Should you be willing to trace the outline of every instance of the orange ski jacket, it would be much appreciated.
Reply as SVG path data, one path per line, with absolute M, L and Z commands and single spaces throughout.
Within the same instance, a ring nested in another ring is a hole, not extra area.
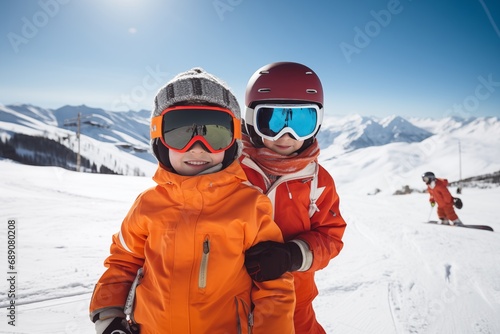
M 212 174 L 185 177 L 159 167 L 153 178 L 158 185 L 139 195 L 123 222 L 119 233 L 114 235 L 110 255 L 105 262 L 107 269 L 96 285 L 90 305 L 91 318 L 107 308 L 123 308 L 132 283 L 139 268 L 143 268 L 144 275 L 137 288 L 133 318 L 140 325 L 141 334 L 158 333 L 166 334 L 233 333 L 294 333 L 293 316 L 295 301 L 292 274 L 287 274 L 276 280 L 260 283 L 253 283 L 244 266 L 244 252 L 253 245 L 266 240 L 283 241 L 280 230 L 272 219 L 272 207 L 268 198 L 245 183 L 246 178 L 240 164 L 236 161 L 225 169 Z M 252 303 L 256 306 L 251 310 Z
M 448 180 L 446 179 L 436 178 L 435 183 L 435 188 L 431 188 L 429 185 L 427 189 L 430 195 L 430 202 L 435 202 L 441 207 L 453 207 L 453 197 L 447 188 L 448 184 Z
M 339 254 L 343 246 L 342 238 L 346 227 L 346 223 L 340 213 L 339 206 L 340 202 L 333 179 L 329 173 L 315 161 L 302 170 L 294 173 L 282 176 L 271 185 L 270 180 L 256 163 L 248 157 L 244 157 L 241 161 L 246 174 L 250 182 L 259 188 L 270 198 L 274 208 L 274 218 L 281 230 L 285 241 L 296 239 L 305 241 L 308 245 L 313 254 L 313 261 L 311 266 L 306 272 L 293 271 L 296 293 L 296 300 L 297 306 L 302 304 L 311 303 L 318 293 L 314 278 L 314 272 L 327 266 L 330 260 Z M 314 191 L 317 195 L 316 203 L 311 203 L 311 190 L 313 177 L 317 177 L 317 187 Z M 314 214 L 310 218 L 309 211 L 312 204 L 317 207 Z M 305 316 L 299 312 L 295 312 L 295 319 Z

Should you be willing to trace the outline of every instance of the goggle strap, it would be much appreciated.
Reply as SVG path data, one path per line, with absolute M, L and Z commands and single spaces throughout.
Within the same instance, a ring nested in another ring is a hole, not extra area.
M 240 120 L 234 117 L 233 116 L 234 128 L 234 138 L 237 139 L 242 139 L 242 135 L 241 122 Z
M 157 138 L 161 138 L 162 136 L 162 127 L 163 115 L 161 115 L 152 118 L 150 132 L 150 138 L 154 139 Z

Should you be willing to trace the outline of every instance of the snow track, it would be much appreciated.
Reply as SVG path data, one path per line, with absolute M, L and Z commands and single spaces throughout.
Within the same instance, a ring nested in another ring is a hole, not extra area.
M 85 293 L 72 296 L 67 296 L 39 301 L 29 302 L 18 307 L 17 324 L 15 327 L 9 326 L 3 322 L 0 325 L 0 333 L 33 334 L 86 334 L 95 333 L 94 326 L 88 318 L 88 307 L 91 293 Z
M 328 327 L 332 333 L 398 334 L 417 333 L 463 334 L 478 333 L 500 333 L 500 319 L 493 314 L 500 312 L 500 255 L 499 251 L 500 234 L 486 231 L 453 228 L 445 229 L 439 226 L 421 224 L 428 214 L 426 194 L 415 194 L 403 196 L 342 196 L 342 209 L 348 225 L 344 239 L 345 243 L 344 250 L 327 268 L 317 274 L 320 295 L 315 302 L 320 322 L 333 324 Z M 472 206 L 478 205 L 474 214 L 481 210 L 490 211 L 500 193 L 497 188 L 488 198 L 490 202 L 471 196 L 466 199 Z M 464 212 L 459 212 L 465 221 L 471 219 Z M 328 280 L 322 278 L 328 276 Z

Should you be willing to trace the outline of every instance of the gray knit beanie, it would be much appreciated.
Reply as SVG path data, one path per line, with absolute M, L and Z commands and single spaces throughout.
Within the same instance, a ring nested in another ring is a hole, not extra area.
M 229 109 L 235 117 L 241 120 L 241 114 L 239 104 L 236 98 L 225 83 L 213 75 L 203 70 L 202 68 L 197 67 L 177 75 L 158 91 L 154 103 L 154 108 L 152 112 L 152 117 L 158 116 L 166 109 L 174 105 L 187 105 L 198 104 L 203 105 L 207 104 Z M 236 160 L 240 156 L 242 149 L 242 144 L 241 140 L 237 140 L 237 148 L 235 156 L 233 160 Z M 157 145 L 152 141 L 153 152 L 159 161 L 157 152 L 154 145 Z
M 160 115 L 162 111 L 171 106 L 176 104 L 189 103 L 203 103 L 215 104 L 221 107 L 229 109 L 233 113 L 236 118 L 241 119 L 240 107 L 236 98 L 224 82 L 200 68 L 193 68 L 191 70 L 181 73 L 176 76 L 163 87 L 160 89 L 155 98 L 155 103 L 152 117 Z

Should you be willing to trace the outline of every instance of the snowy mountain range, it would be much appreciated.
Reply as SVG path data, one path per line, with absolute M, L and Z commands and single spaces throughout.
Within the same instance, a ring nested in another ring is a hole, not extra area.
M 381 189 L 394 193 L 406 185 L 418 189 L 424 189 L 420 176 L 427 171 L 432 171 L 439 177 L 447 178 L 452 182 L 479 175 L 490 174 L 500 170 L 500 122 L 498 117 L 472 117 L 468 118 L 448 117 L 438 119 L 428 118 L 411 118 L 407 119 L 397 116 L 382 119 L 352 115 L 345 117 L 326 117 L 318 137 L 321 148 L 320 162 L 327 168 L 341 186 L 353 188 L 365 193 L 376 193 Z
M 424 129 L 418 127 L 401 117 L 397 116 L 393 116 L 379 120 L 371 117 L 363 117 L 359 115 L 352 115 L 340 119 L 327 121 L 323 125 L 321 130 L 317 137 L 323 149 L 333 145 L 346 152 L 362 148 L 373 146 L 380 146 L 395 142 L 407 142 L 405 143 L 419 142 L 431 136 L 432 133 Z
M 45 143 L 47 145 L 51 142 L 67 148 L 76 153 L 79 149 L 81 158 L 89 161 L 89 165 L 94 164 L 98 169 L 102 166 L 112 173 L 128 175 L 143 175 L 150 174 L 155 167 L 155 159 L 149 152 L 149 111 L 110 112 L 101 109 L 84 106 L 66 106 L 54 110 L 28 105 L 14 105 L 10 106 L 0 106 L 0 140 L 5 143 L 16 134 L 48 139 Z M 35 155 L 35 150 L 28 147 L 15 147 L 16 152 L 21 155 Z M 76 160 L 72 157 L 67 159 L 66 165 L 61 167 L 75 170 Z M 82 165 L 82 170 L 86 171 L 89 168 Z M 66 154 L 63 149 L 61 154 Z M 35 145 L 23 145 L 32 147 Z
M 405 185 L 421 187 L 420 174 L 429 169 L 453 182 L 468 177 L 500 171 L 500 121 L 498 117 L 473 117 L 469 118 L 449 117 L 439 119 L 423 118 L 406 119 L 396 116 L 381 119 L 356 115 L 342 117 L 325 116 L 321 129 L 317 137 L 321 148 L 320 162 L 332 172 L 338 184 L 356 187 L 361 191 L 370 192 L 374 190 L 368 188 L 376 184 L 378 188 L 393 191 Z M 15 136 L 23 135 L 35 138 L 39 141 L 44 138 L 74 152 L 78 152 L 78 118 L 80 114 L 80 156 L 89 163 L 81 168 L 89 172 L 92 165 L 98 171 L 104 169 L 112 173 L 128 175 L 152 175 L 156 166 L 156 161 L 150 152 L 149 139 L 150 110 L 115 112 L 84 106 L 66 106 L 53 110 L 30 105 L 0 105 L 0 144 L 7 143 Z M 36 145 L 31 144 L 12 148 L 19 155 L 36 155 Z M 68 169 L 74 169 L 76 164 L 74 156 L 68 157 L 66 153 L 61 153 Z M 376 178 L 376 182 L 364 182 L 365 177 Z

